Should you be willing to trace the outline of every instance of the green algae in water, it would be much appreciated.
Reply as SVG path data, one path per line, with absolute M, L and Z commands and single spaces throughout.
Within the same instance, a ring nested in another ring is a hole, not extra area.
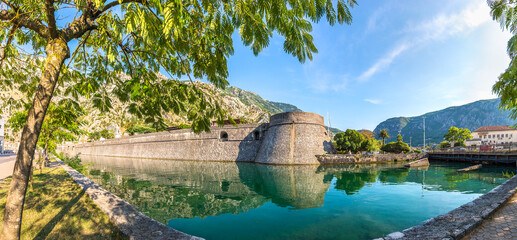
M 114 158 L 87 158 L 83 156 L 84 160 L 92 162 L 90 178 L 112 192 L 138 207 L 140 211 L 152 218 L 178 230 L 208 239 L 372 239 L 419 224 L 428 219 L 447 212 L 472 200 L 496 187 L 506 180 L 502 173 L 515 168 L 485 166 L 479 170 L 460 174 L 455 171 L 468 165 L 460 163 L 432 162 L 428 168 L 410 169 L 403 168 L 401 164 L 337 165 L 307 166 L 278 166 L 238 163 L 195 162 Z

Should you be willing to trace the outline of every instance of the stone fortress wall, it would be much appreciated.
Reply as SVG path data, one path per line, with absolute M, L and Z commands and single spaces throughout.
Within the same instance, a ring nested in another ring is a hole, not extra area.
M 335 152 L 325 127 L 323 117 L 315 113 L 301 112 L 287 112 L 271 116 L 269 124 L 243 124 L 236 127 L 232 125 L 227 125 L 223 127 L 214 126 L 209 133 L 194 134 L 190 129 L 168 131 L 156 133 L 145 134 L 124 138 L 120 138 L 74 145 L 61 146 L 58 150 L 73 155 L 80 153 L 84 155 L 141 158 L 202 161 L 221 161 L 254 162 L 268 164 L 319 164 L 316 155 Z

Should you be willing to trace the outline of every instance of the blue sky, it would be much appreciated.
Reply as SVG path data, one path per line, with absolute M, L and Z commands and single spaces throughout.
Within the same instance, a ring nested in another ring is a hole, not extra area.
M 498 23 L 492 20 L 485 0 L 396 0 L 358 0 L 359 5 L 352 10 L 354 20 L 351 25 L 336 25 L 332 28 L 324 21 L 313 25 L 314 40 L 319 52 L 313 60 L 300 64 L 296 58 L 283 52 L 283 38 L 277 35 L 272 40 L 270 46 L 256 57 L 248 47 L 243 46 L 237 33 L 235 39 L 235 54 L 229 59 L 230 85 L 257 93 L 265 99 L 293 104 L 305 111 L 317 113 L 325 117 L 329 112 L 332 126 L 342 129 L 374 129 L 377 124 L 390 117 L 413 116 L 482 99 L 494 98 L 491 88 L 499 75 L 508 65 L 509 59 L 506 53 L 506 44 L 511 35 L 501 30 Z

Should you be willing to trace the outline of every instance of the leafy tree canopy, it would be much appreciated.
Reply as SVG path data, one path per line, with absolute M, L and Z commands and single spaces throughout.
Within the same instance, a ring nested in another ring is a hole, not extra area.
M 317 52 L 311 33 L 312 23 L 324 17 L 332 25 L 337 22 L 350 24 L 352 20 L 349 8 L 356 4 L 355 0 L 322 1 L 318 0 L 286 1 L 200 0 L 169 1 L 161 0 L 72 0 L 54 1 L 0 0 L 0 41 L 2 48 L 0 59 L 0 88 L 5 89 L 19 89 L 33 99 L 22 134 L 13 177 L 6 204 L 1 239 L 19 239 L 24 200 L 33 156 L 46 112 L 55 94 L 74 100 L 84 97 L 91 100 L 97 109 L 107 111 L 112 108 L 110 92 L 122 102 L 128 103 L 128 111 L 158 129 L 164 125 L 162 116 L 164 112 L 186 113 L 194 131 L 210 130 L 210 120 L 215 119 L 222 125 L 226 115 L 217 102 L 207 96 L 192 83 L 187 84 L 178 80 L 185 78 L 205 79 L 219 87 L 228 86 L 227 58 L 234 52 L 232 35 L 238 30 L 241 41 L 257 55 L 267 46 L 274 32 L 284 37 L 284 50 L 303 62 Z M 173 80 L 159 76 L 158 72 L 164 72 Z
M 4 66 L 0 71 L 2 87 L 20 86 L 29 94 L 34 94 L 35 88 L 40 79 L 35 73 L 44 71 L 45 62 L 42 58 L 51 39 L 57 38 L 65 43 L 73 42 L 76 48 L 66 53 L 70 58 L 61 70 L 61 76 L 57 90 L 59 94 L 76 97 L 84 96 L 92 100 L 97 108 L 107 111 L 112 107 L 109 93 L 113 93 L 124 102 L 132 102 L 128 108 L 130 112 L 156 126 L 163 125 L 162 115 L 165 110 L 177 113 L 186 112 L 189 120 L 193 121 L 192 127 L 195 131 L 208 130 L 211 119 L 225 120 L 225 113 L 216 102 L 209 99 L 193 85 L 160 77 L 157 73 L 163 71 L 171 78 L 205 79 L 220 87 L 228 86 L 227 58 L 234 52 L 232 36 L 237 29 L 242 42 L 257 54 L 267 47 L 274 32 L 284 37 L 284 50 L 302 62 L 311 58 L 317 51 L 310 33 L 312 29 L 311 21 L 316 22 L 323 17 L 331 24 L 352 23 L 349 7 L 355 5 L 355 0 L 323 1 L 310 0 L 301 2 L 285 1 L 162 1 L 158 0 L 146 1 L 137 0 L 107 1 L 30 1 L 3 1 L 0 16 L 3 31 L 0 31 L 0 38 L 5 44 L 2 58 Z M 33 48 L 28 54 L 25 50 L 27 45 Z M 65 15 L 64 19 L 57 19 L 56 15 Z M 23 63 L 24 69 L 16 68 Z
M 342 132 L 335 135 L 334 139 L 336 143 L 338 150 L 348 152 L 357 153 L 357 152 L 362 150 L 362 144 L 365 139 L 363 135 L 357 131 L 352 129 L 348 129 L 344 132 Z
M 393 142 L 386 144 L 383 146 L 381 148 L 382 151 L 394 153 L 406 153 L 410 151 L 411 150 L 408 144 L 401 141 L 396 141 L 398 142 Z
M 376 152 L 380 150 L 381 144 L 379 141 L 373 138 L 367 138 L 369 139 L 365 139 L 362 143 L 362 145 L 361 147 L 362 151 L 372 152 Z
M 472 138 L 472 136 L 470 130 L 466 128 L 462 128 L 453 127 L 449 128 L 448 133 L 444 134 L 444 139 L 451 143 L 451 145 L 454 145 L 455 147 L 454 143 L 463 142 Z
M 42 128 L 38 144 L 45 152 L 54 151 L 58 144 L 64 141 L 68 141 L 75 140 L 77 136 L 83 134 L 79 127 L 85 122 L 79 119 L 84 115 L 84 110 L 73 102 L 65 99 L 60 101 L 58 104 L 50 104 Z M 12 129 L 14 133 L 19 133 L 25 124 L 30 106 L 29 104 L 24 104 L 25 110 L 14 112 L 7 122 Z
M 397 137 L 397 142 L 403 142 L 403 138 L 401 134 L 398 134 Z
M 517 119 L 517 62 L 516 58 L 517 48 L 517 6 L 515 0 L 491 0 L 487 2 L 491 9 L 490 13 L 493 19 L 499 22 L 502 29 L 505 30 L 509 30 L 513 35 L 509 40 L 507 46 L 507 52 L 511 60 L 509 65 L 505 72 L 500 75 L 498 80 L 493 87 L 493 92 L 499 95 L 501 99 L 501 108 L 510 111 L 510 118 Z
M 443 141 L 439 144 L 439 148 L 443 148 L 441 149 L 445 148 L 449 148 L 451 146 L 449 142 L 445 141 Z
M 367 139 L 374 138 L 375 138 L 375 133 L 372 131 L 364 129 L 358 131 Z

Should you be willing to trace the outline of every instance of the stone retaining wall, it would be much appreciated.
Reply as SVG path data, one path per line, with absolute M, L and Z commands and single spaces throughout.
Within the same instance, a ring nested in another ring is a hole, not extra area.
M 412 227 L 402 231 L 389 234 L 388 236 L 379 239 L 391 240 L 396 239 L 404 240 L 415 239 L 461 239 L 481 224 L 483 220 L 489 217 L 513 196 L 517 187 L 517 176 L 514 176 L 501 185 L 474 200 L 459 207 L 447 213 L 428 220 L 421 225 Z
M 318 160 L 321 164 L 331 164 L 354 163 L 364 163 L 387 162 L 406 161 L 419 159 L 425 156 L 425 154 L 412 153 L 406 154 L 400 153 L 402 154 L 334 154 L 318 155 L 316 156 Z
M 269 124 L 244 124 L 236 126 L 228 125 L 222 127 L 214 126 L 210 128 L 210 132 L 196 134 L 189 129 L 168 131 L 80 144 L 76 145 L 61 146 L 56 150 L 71 155 L 80 153 L 84 155 L 160 159 L 199 161 L 253 162 L 267 164 L 284 165 L 319 164 L 315 154 L 336 153 L 329 136 L 325 128 L 323 118 L 319 114 L 304 112 L 287 112 L 271 116 Z
M 159 159 L 187 160 L 206 161 L 235 161 L 250 162 L 254 161 L 263 136 L 268 124 L 244 124 L 237 127 L 232 126 L 218 127 L 213 127 L 210 132 L 205 132 L 197 134 L 188 129 L 145 134 L 123 138 L 112 139 L 68 146 L 58 150 L 74 155 L 80 153 L 85 155 L 104 156 L 129 157 Z
M 58 161 L 64 169 L 85 192 L 110 218 L 113 223 L 130 239 L 134 240 L 145 239 L 168 240 L 176 239 L 183 240 L 201 240 L 202 238 L 197 237 L 178 231 L 152 219 L 142 214 L 132 205 L 115 195 L 109 192 L 83 175 L 61 161 Z

